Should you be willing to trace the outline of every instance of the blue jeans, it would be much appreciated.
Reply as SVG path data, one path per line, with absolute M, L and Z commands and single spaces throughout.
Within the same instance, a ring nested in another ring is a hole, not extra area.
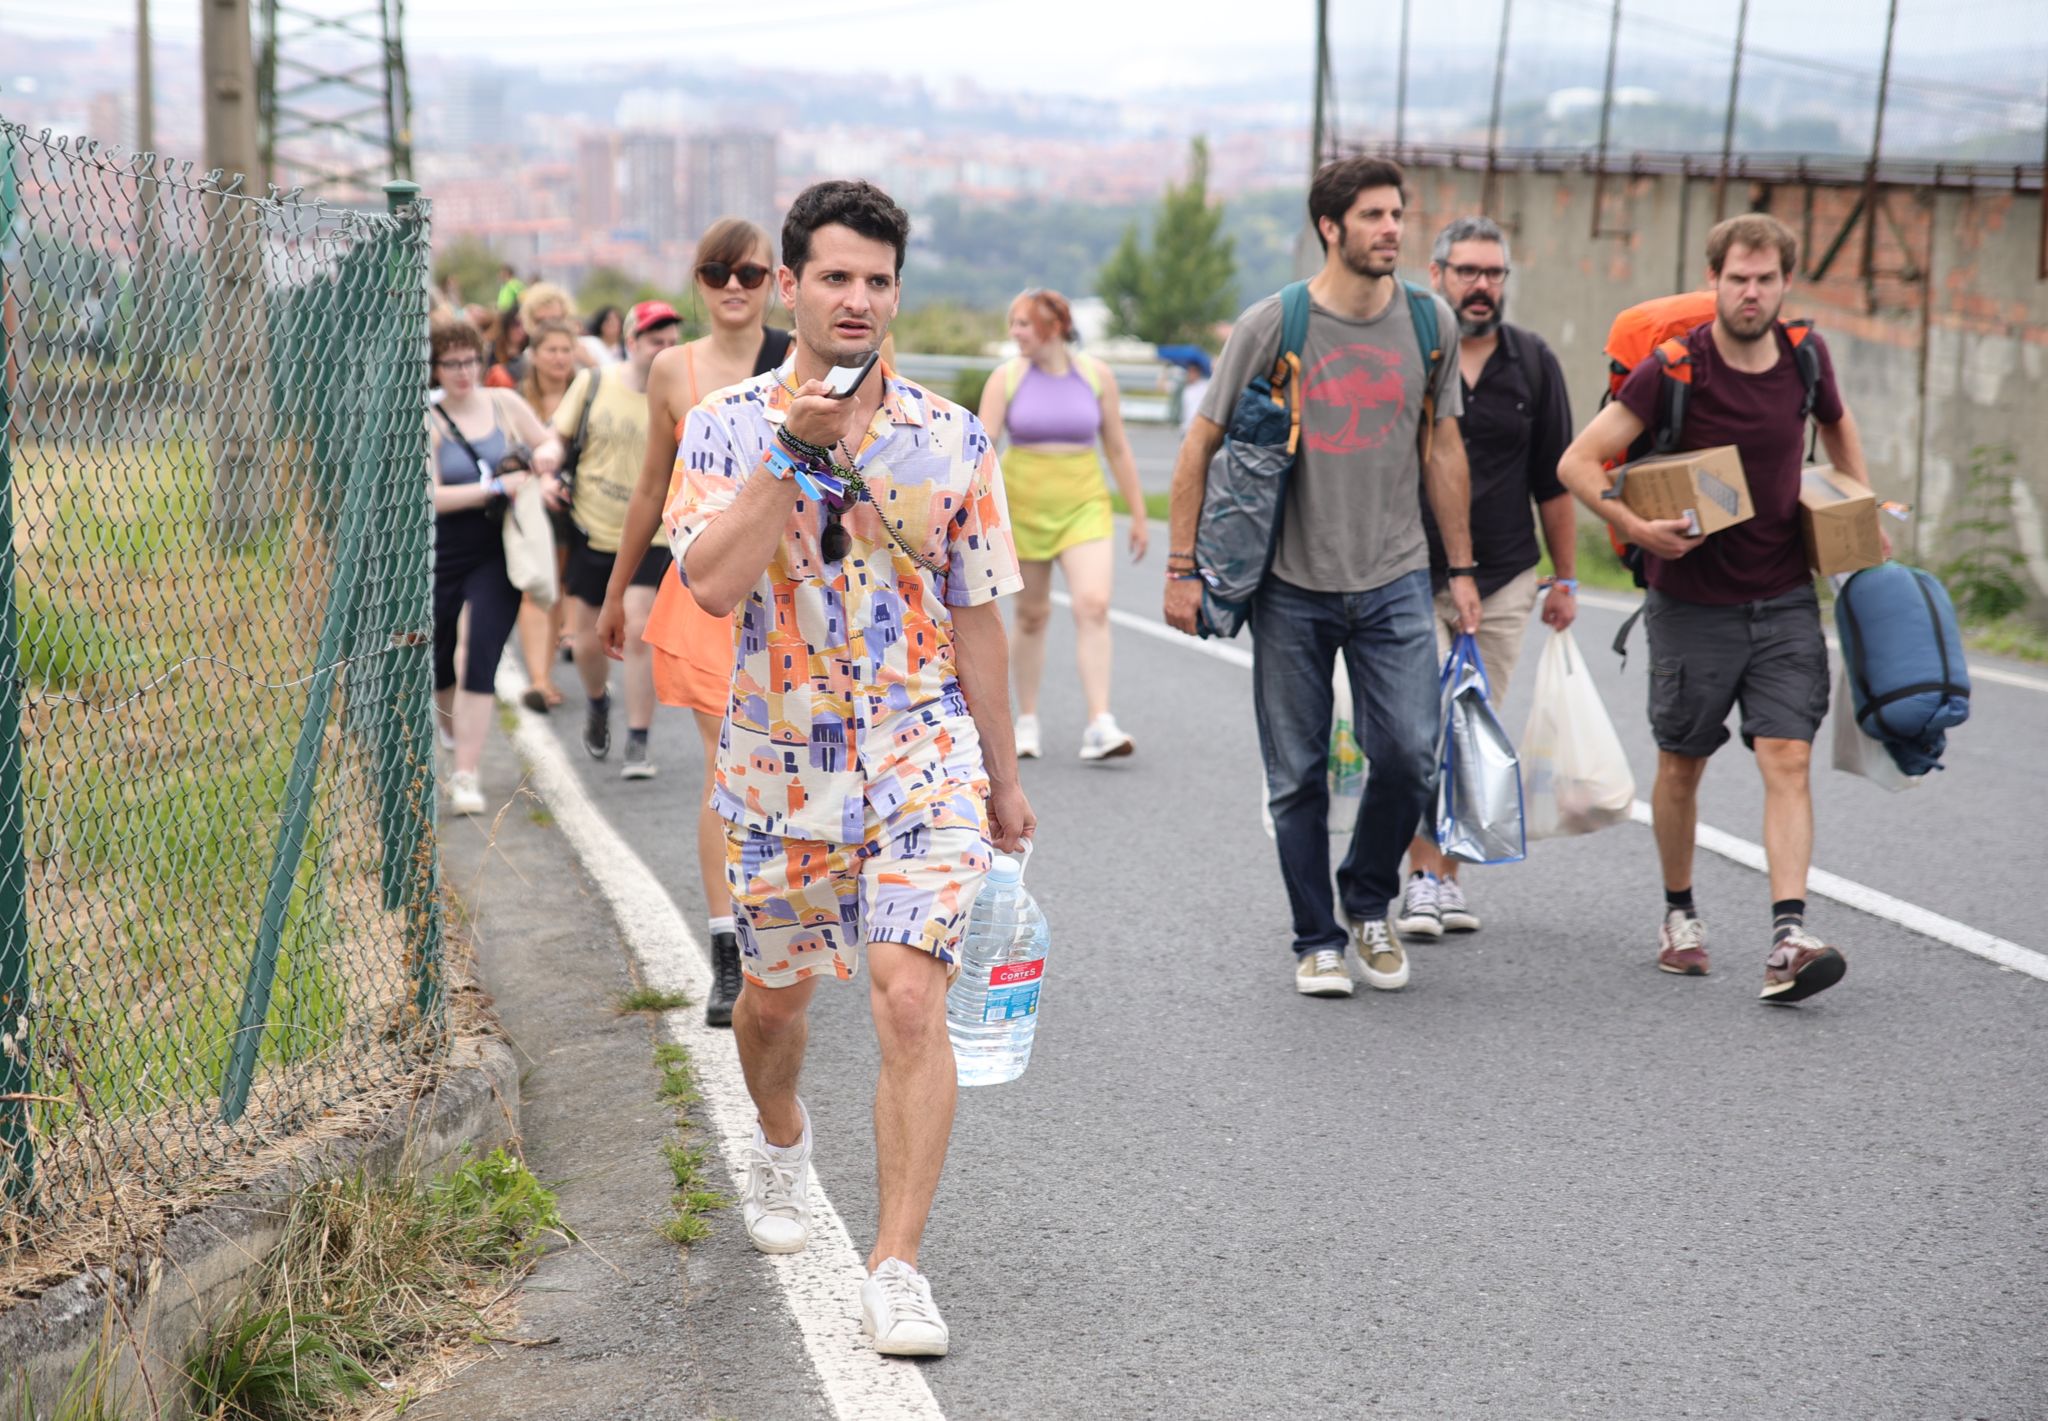
M 1399 862 L 1434 795 L 1439 681 L 1430 581 L 1421 569 L 1380 588 L 1360 593 L 1316 593 L 1268 577 L 1253 604 L 1255 706 L 1282 874 L 1292 910 L 1296 954 L 1346 947 L 1347 935 L 1335 917 L 1329 862 L 1327 759 L 1333 707 L 1332 675 L 1340 652 L 1349 674 L 1360 744 L 1369 764 L 1366 788 L 1348 853 L 1337 871 L 1336 888 L 1353 923 L 1382 918 L 1399 888 Z

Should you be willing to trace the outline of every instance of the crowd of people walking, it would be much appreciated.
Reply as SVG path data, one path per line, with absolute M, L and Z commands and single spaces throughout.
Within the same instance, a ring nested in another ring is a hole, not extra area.
M 717 981 L 706 1019 L 733 1028 L 758 1117 L 740 1213 L 758 1249 L 792 1253 L 808 1243 L 812 1121 L 797 1093 L 812 992 L 867 965 L 882 1067 L 875 1108 L 880 1218 L 859 1305 L 880 1351 L 938 1355 L 949 1335 L 916 1260 L 952 1123 L 955 1077 L 943 1016 L 964 923 L 994 853 L 1020 851 L 1036 828 L 1017 763 L 1046 749 L 1038 714 L 1055 567 L 1071 595 L 1087 762 L 1130 758 L 1137 743 L 1112 714 L 1109 606 L 1117 556 L 1109 487 L 1145 508 L 1113 373 L 1075 345 L 1072 310 L 1056 291 L 1025 291 L 1008 312 L 1015 349 L 971 412 L 901 376 L 889 355 L 910 219 L 872 184 L 826 181 L 796 199 L 776 243 L 753 223 L 726 219 L 701 236 L 692 273 L 703 333 L 680 343 L 682 315 L 658 300 L 593 314 L 584 328 L 560 289 L 507 277 L 498 309 L 435 324 L 431 472 L 437 516 L 435 685 L 452 738 L 451 809 L 481 810 L 476 770 L 498 656 L 518 619 L 537 712 L 552 709 L 560 607 L 520 606 L 489 518 L 533 478 L 563 522 L 560 575 L 590 757 L 612 754 L 612 663 L 622 663 L 625 778 L 651 778 L 655 702 L 692 711 L 704 772 L 692 813 Z M 1681 976 L 1710 970 L 1691 874 L 1696 790 L 1734 708 L 1763 777 L 1772 897 L 1762 999 L 1794 1003 L 1842 979 L 1844 954 L 1806 930 L 1804 889 L 1813 836 L 1809 749 L 1828 701 L 1827 662 L 1796 514 L 1808 414 L 1839 474 L 1867 484 L 1860 446 L 1822 346 L 1797 362 L 1779 314 L 1796 261 L 1792 233 L 1759 213 L 1716 225 L 1704 249 L 1714 313 L 1682 342 L 1699 375 L 1681 428 L 1663 431 L 1663 449 L 1738 445 L 1757 511 L 1732 537 L 1640 516 L 1609 493 L 1608 473 L 1658 421 L 1671 355 L 1643 361 L 1576 439 L 1560 363 L 1539 334 L 1509 321 L 1509 238 L 1485 217 L 1459 218 L 1434 236 L 1427 287 L 1396 274 L 1408 223 L 1403 171 L 1360 156 L 1322 167 L 1307 202 L 1324 258 L 1317 273 L 1245 309 L 1216 357 L 1179 356 L 1204 378 L 1174 468 L 1162 614 L 1182 633 L 1232 630 L 1203 526 L 1210 507 L 1254 508 L 1237 479 L 1239 434 L 1289 406 L 1285 493 L 1253 518 L 1254 576 L 1238 617 L 1253 630 L 1253 704 L 1290 924 L 1294 989 L 1316 998 L 1409 984 L 1408 939 L 1478 931 L 1482 921 L 1431 827 L 1439 764 L 1440 668 L 1454 636 L 1471 637 L 1503 696 L 1531 617 L 1561 632 L 1576 618 L 1576 524 L 1581 503 L 1645 556 L 1662 903 L 1653 963 Z M 1339 669 L 1371 771 L 1333 874 L 1327 767 Z M 1148 519 L 1133 516 L 1124 546 L 1133 563 L 1148 553 Z M 766 323 L 772 292 L 795 329 Z

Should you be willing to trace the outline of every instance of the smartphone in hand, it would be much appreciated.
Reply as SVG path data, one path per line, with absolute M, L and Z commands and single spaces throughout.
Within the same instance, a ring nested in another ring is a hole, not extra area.
M 880 351 L 869 352 L 861 364 L 849 366 L 835 366 L 828 370 L 823 378 L 828 388 L 828 397 L 835 399 L 848 399 L 857 391 L 880 360 Z

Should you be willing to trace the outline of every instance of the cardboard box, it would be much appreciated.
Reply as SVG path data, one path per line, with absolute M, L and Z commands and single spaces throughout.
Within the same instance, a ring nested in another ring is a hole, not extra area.
M 1801 529 L 1810 568 L 1825 578 L 1879 565 L 1883 560 L 1877 505 L 1873 492 L 1827 466 L 1810 466 L 1803 469 L 1799 500 Z
M 1689 518 L 1704 536 L 1753 518 L 1754 510 L 1736 446 L 1729 445 L 1671 455 L 1645 458 L 1625 466 L 1620 497 L 1632 511 L 1647 519 Z

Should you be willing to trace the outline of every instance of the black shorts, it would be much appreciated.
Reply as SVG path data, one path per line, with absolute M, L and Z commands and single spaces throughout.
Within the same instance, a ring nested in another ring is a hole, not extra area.
M 571 525 L 564 582 L 565 594 L 594 607 L 602 607 L 616 559 L 616 554 L 593 549 L 581 529 Z M 666 546 L 659 545 L 648 548 L 632 576 L 631 585 L 651 588 L 658 587 L 672 560 L 672 554 Z
M 1650 590 L 1644 618 L 1650 650 L 1649 717 L 1659 750 L 1697 758 L 1709 756 L 1728 740 L 1727 716 L 1739 702 L 1742 711 L 1741 733 L 1748 748 L 1760 737 L 1812 742 L 1828 709 L 1829 672 L 1816 591 L 1808 585 L 1772 599 L 1727 607 L 1687 603 Z

